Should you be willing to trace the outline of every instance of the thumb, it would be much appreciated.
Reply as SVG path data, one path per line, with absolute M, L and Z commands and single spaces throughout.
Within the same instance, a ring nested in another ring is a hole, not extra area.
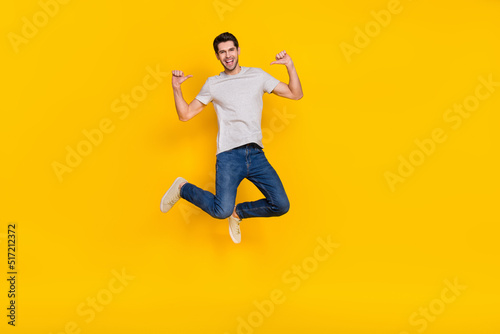
M 192 75 L 188 75 L 184 78 L 187 79 L 188 79 L 194 76 Z

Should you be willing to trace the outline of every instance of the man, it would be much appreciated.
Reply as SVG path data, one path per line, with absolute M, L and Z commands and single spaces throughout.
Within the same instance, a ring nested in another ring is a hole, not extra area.
M 189 105 L 182 96 L 181 84 L 192 76 L 177 70 L 172 71 L 172 82 L 175 104 L 178 116 L 181 121 L 188 121 L 202 111 L 208 103 L 213 102 L 218 119 L 218 127 L 216 161 L 216 195 L 199 188 L 179 176 L 161 199 L 161 212 L 167 212 L 181 198 L 194 204 L 215 218 L 222 219 L 228 218 L 230 235 L 234 243 L 240 243 L 241 237 L 239 224 L 243 218 L 281 216 L 289 210 L 289 201 L 279 176 L 267 160 L 263 151 L 261 124 L 263 102 L 262 97 L 265 92 L 296 100 L 301 99 L 303 95 L 301 84 L 291 57 L 284 51 L 277 54 L 276 59 L 270 64 L 282 64 L 286 66 L 289 77 L 289 84 L 281 82 L 259 68 L 244 67 L 239 65 L 240 48 L 235 36 L 226 32 L 216 37 L 213 43 L 214 51 L 225 70 L 217 76 L 209 77 L 200 92 Z M 240 183 L 245 177 L 255 184 L 265 197 L 257 201 L 235 204 L 237 189 Z

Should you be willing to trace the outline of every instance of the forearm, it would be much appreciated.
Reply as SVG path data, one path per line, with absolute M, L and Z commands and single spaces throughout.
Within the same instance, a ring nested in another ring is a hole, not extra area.
M 295 98 L 299 99 L 303 97 L 303 93 L 301 83 L 294 65 L 292 61 L 291 64 L 290 64 L 286 66 L 288 73 L 289 77 L 289 81 L 288 85 L 290 90 Z
M 174 86 L 173 84 L 173 89 L 175 105 L 176 109 L 179 119 L 184 119 L 187 115 L 189 109 L 189 105 L 188 104 L 183 97 L 182 91 L 180 85 L 178 86 Z

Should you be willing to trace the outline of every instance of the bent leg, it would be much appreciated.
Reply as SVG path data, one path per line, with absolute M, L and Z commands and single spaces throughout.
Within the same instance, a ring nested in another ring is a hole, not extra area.
M 214 218 L 223 219 L 228 217 L 232 214 L 236 198 L 237 188 L 244 177 L 243 172 L 243 166 L 238 162 L 237 155 L 233 152 L 223 152 L 217 155 L 216 172 L 216 193 L 215 195 L 208 191 L 202 189 L 188 182 L 182 186 L 180 193 L 181 197 L 195 205 L 207 213 Z
M 236 206 L 236 213 L 240 218 L 265 217 L 279 216 L 284 214 L 289 211 L 290 204 L 282 183 L 277 173 L 268 161 L 262 150 L 258 149 L 258 152 L 252 156 L 250 172 L 247 177 L 262 193 L 266 198 L 255 201 L 241 203 Z

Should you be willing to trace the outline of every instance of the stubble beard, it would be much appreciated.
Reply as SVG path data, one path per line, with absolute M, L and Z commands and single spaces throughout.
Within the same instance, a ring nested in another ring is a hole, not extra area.
M 239 67 L 239 59 L 237 56 L 234 60 L 234 64 L 233 68 L 229 68 L 227 67 L 225 62 L 223 61 L 221 61 L 222 65 L 223 65 L 224 69 L 230 72 L 237 68 L 238 65 Z

